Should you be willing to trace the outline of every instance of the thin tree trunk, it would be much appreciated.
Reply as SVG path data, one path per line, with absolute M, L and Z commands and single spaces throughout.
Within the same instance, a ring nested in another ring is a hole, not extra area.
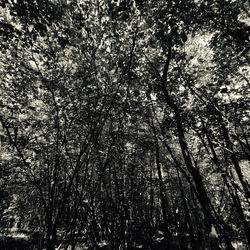
M 194 207 L 193 211 L 195 224 L 196 228 L 197 239 L 194 250 L 195 249 L 200 250 L 205 248 L 204 236 L 203 229 L 203 219 L 202 221 L 197 211 L 199 211 L 199 206 L 198 206 L 196 198 L 194 194 L 192 186 L 190 186 L 190 191 L 192 203 L 193 203 Z M 188 206 L 192 207 L 191 205 Z
M 237 190 L 235 187 L 235 195 L 232 191 L 229 184 L 225 174 L 223 174 L 223 180 L 226 185 L 230 195 L 231 195 L 233 201 L 236 209 L 240 218 L 242 222 L 246 237 L 249 245 L 250 245 L 250 228 L 248 223 L 245 217 L 241 204 L 240 200 L 237 194 Z M 213 157 L 215 163 L 220 170 L 223 168 L 221 167 L 219 159 L 215 151 L 212 143 L 208 132 L 203 122 L 203 129 L 205 133 L 208 140 L 209 146 L 209 147 L 211 150 Z
M 195 249 L 196 247 L 194 233 L 193 226 L 191 220 L 191 218 L 185 196 L 183 187 L 182 182 L 180 177 L 178 167 L 177 169 L 177 173 L 179 184 L 181 194 L 182 202 L 183 207 L 185 216 L 185 221 L 187 222 L 189 234 L 190 242 L 192 249 Z
M 230 152 L 231 158 L 233 164 L 239 179 L 245 193 L 245 196 L 247 200 L 248 202 L 250 198 L 250 190 L 249 185 L 243 175 L 242 171 L 235 153 L 233 147 L 232 143 L 229 137 L 228 131 L 225 125 L 221 116 L 221 114 L 219 114 L 219 120 L 223 133 L 226 145 Z
M 245 233 L 249 246 L 250 246 L 250 229 L 248 221 L 246 219 L 241 205 L 238 194 L 237 195 L 237 191 L 235 188 L 235 195 L 230 189 L 230 185 L 229 187 L 228 181 L 226 184 L 232 198 L 235 205 L 237 211 L 241 220 L 242 220 L 243 226 Z
M 166 210 L 167 205 L 167 201 L 164 190 L 164 185 L 161 168 L 160 159 L 159 146 L 157 138 L 155 138 L 155 148 L 156 150 L 155 155 L 157 170 L 160 187 L 161 208 L 162 210 L 164 226 L 164 236 L 167 249 L 169 246 L 169 245 L 173 238 L 170 231 L 168 227 L 168 223 L 167 208 Z

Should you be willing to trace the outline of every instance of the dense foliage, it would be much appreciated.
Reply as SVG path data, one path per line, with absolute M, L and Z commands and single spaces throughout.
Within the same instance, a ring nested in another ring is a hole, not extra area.
M 249 207 L 250 203 L 249 168 L 250 155 L 249 134 L 249 25 L 248 2 L 243 0 L 175 0 L 171 1 L 153 0 L 97 0 L 91 1 L 71 0 L 3 0 L 0 9 L 0 131 L 1 142 L 0 171 L 0 230 L 2 237 L 24 233 L 28 237 L 32 249 L 48 249 L 63 248 L 97 249 L 104 246 L 109 249 L 235 249 L 237 243 L 246 247 L 250 245 Z M 6 245 L 10 239 L 6 238 L 2 246 L 7 249 Z

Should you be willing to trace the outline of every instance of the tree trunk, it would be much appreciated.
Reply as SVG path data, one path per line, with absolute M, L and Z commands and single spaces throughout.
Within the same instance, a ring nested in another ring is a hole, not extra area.
M 242 222 L 246 237 L 249 245 L 250 245 L 250 228 L 248 223 L 246 219 L 242 208 L 241 203 L 237 194 L 237 190 L 235 187 L 235 195 L 231 189 L 227 179 L 226 175 L 223 175 L 223 180 L 226 185 L 230 195 L 231 195 L 233 202 L 240 218 Z M 212 143 L 208 132 L 203 122 L 203 129 L 205 133 L 208 140 L 209 147 L 211 150 L 215 164 L 217 165 L 218 169 L 222 170 L 222 165 L 221 167 L 219 159 L 215 151 Z
M 226 179 L 226 184 L 233 201 L 240 218 L 243 224 L 243 226 L 245 233 L 249 246 L 250 246 L 250 229 L 249 224 L 245 217 L 240 201 L 237 192 L 236 188 L 235 191 L 235 195 L 233 192 L 230 188 L 229 184 Z
M 168 227 L 168 220 L 167 211 L 166 206 L 167 208 L 167 202 L 164 190 L 164 185 L 161 168 L 160 159 L 159 146 L 157 138 L 155 138 L 155 147 L 156 151 L 155 155 L 157 170 L 160 187 L 160 191 L 161 205 L 163 217 L 164 227 L 164 237 L 166 245 L 166 248 L 168 248 L 170 243 L 171 242 L 173 238 L 170 231 Z
M 170 34 L 169 38 L 168 49 L 168 53 L 162 76 L 162 80 L 160 84 L 160 87 L 163 93 L 165 101 L 174 113 L 177 129 L 179 142 L 184 161 L 188 171 L 191 175 L 194 181 L 197 192 L 197 197 L 202 207 L 205 218 L 205 220 L 207 235 L 207 237 L 210 231 L 211 227 L 214 220 L 212 214 L 210 206 L 211 205 L 210 200 L 205 189 L 199 170 L 194 167 L 190 156 L 184 134 L 184 130 L 181 118 L 181 112 L 179 108 L 173 99 L 168 92 L 165 85 L 166 85 L 168 71 L 172 54 L 172 35 Z
M 184 192 L 182 182 L 180 177 L 178 167 L 177 169 L 177 173 L 179 184 L 180 189 L 181 193 L 182 203 L 184 211 L 185 217 L 185 221 L 186 221 L 188 226 L 189 236 L 190 242 L 192 249 L 196 249 L 194 233 L 193 226 L 192 224 L 190 215 Z
M 250 190 L 249 185 L 243 175 L 237 158 L 233 148 L 233 145 L 230 139 L 228 131 L 224 123 L 221 113 L 217 111 L 216 113 L 218 118 L 218 120 L 221 126 L 224 138 L 227 148 L 229 151 L 231 156 L 231 160 L 233 164 L 239 179 L 245 193 L 246 200 L 249 202 L 250 196 Z
M 195 241 L 195 248 L 193 249 L 201 250 L 205 248 L 204 236 L 203 229 L 203 222 L 200 217 L 197 211 L 199 207 L 198 206 L 196 198 L 194 194 L 192 186 L 190 186 L 190 190 L 191 198 L 194 208 L 193 211 L 196 231 L 197 237 L 197 241 Z M 191 203 L 190 202 L 189 206 L 192 207 Z
M 47 250 L 55 250 L 56 245 L 57 241 L 56 234 L 57 233 L 53 232 L 49 229 L 49 233 L 48 231 L 46 239 L 47 243 Z

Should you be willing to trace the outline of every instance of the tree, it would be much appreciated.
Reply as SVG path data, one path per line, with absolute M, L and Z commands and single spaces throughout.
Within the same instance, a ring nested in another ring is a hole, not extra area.
M 105 244 L 113 248 L 133 249 L 140 246 L 152 249 L 162 247 L 188 249 L 233 249 L 232 241 L 242 241 L 246 246 L 249 242 L 248 206 L 249 202 L 248 164 L 250 156 L 247 129 L 249 123 L 246 99 L 248 92 L 247 56 L 248 32 L 245 1 L 160 1 L 94 1 L 90 2 L 35 0 L 31 1 L 4 1 L 1 5 L 1 65 L 0 72 L 1 108 L 0 115 L 2 151 L 1 186 L 2 190 L 0 204 L 6 222 L 14 218 L 19 228 L 37 232 L 41 236 L 39 248 L 55 249 L 57 245 L 74 249 L 79 244 L 93 248 L 98 248 Z

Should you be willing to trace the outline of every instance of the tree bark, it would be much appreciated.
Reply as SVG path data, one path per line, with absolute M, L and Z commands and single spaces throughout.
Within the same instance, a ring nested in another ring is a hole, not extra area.
M 192 249 L 195 249 L 196 247 L 194 233 L 193 226 L 191 220 L 191 218 L 185 196 L 183 187 L 181 179 L 179 174 L 179 170 L 177 168 L 177 173 L 179 184 L 181 194 L 182 202 L 183 207 L 185 216 L 185 221 L 187 222 L 189 234 L 190 242 Z
M 162 210 L 164 226 L 164 235 L 166 246 L 168 249 L 170 242 L 171 242 L 173 238 L 170 231 L 168 227 L 169 222 L 168 224 L 167 207 L 167 201 L 164 190 L 164 184 L 162 174 L 160 161 L 160 157 L 159 146 L 157 138 L 155 136 L 155 155 L 157 170 L 160 187 L 161 208 Z

